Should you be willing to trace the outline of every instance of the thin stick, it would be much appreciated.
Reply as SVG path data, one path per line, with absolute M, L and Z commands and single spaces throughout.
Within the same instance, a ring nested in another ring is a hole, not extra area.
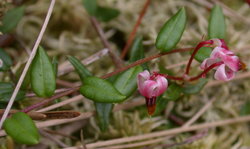
M 22 73 L 14 91 L 9 101 L 6 109 L 1 119 L 0 124 L 0 130 L 2 127 L 3 123 L 7 117 L 10 110 L 13 104 L 14 100 L 15 99 L 18 92 L 22 84 L 26 74 L 32 61 L 36 54 L 37 50 L 38 47 L 40 43 L 47 26 L 48 23 L 53 10 L 54 4 L 55 4 L 55 0 L 51 0 L 51 1 L 44 23 L 36 41 L 29 58 Z
M 172 135 L 180 133 L 194 131 L 202 129 L 217 127 L 233 124 L 246 122 L 249 121 L 250 121 L 250 116 L 245 116 L 241 117 L 223 120 L 218 121 L 194 125 L 189 127 L 186 127 L 176 128 L 168 130 L 157 132 L 146 134 L 141 135 L 137 136 L 127 137 L 116 139 L 106 141 L 102 141 L 95 143 L 87 144 L 87 147 L 90 148 L 94 148 L 106 146 L 111 145 L 120 144 L 130 142 L 138 141 L 148 139 L 152 139 L 152 138 L 165 136 Z
M 123 61 L 121 60 L 119 56 L 117 56 L 111 48 L 108 42 L 102 29 L 100 26 L 99 22 L 97 21 L 95 17 L 90 17 L 90 20 L 97 32 L 103 44 L 109 51 L 109 55 L 114 63 L 117 69 L 118 68 L 122 68 L 123 66 Z
M 43 100 L 42 102 L 37 103 L 25 108 L 26 109 L 24 109 L 21 111 L 26 113 L 40 107 L 45 105 L 51 102 L 52 101 L 57 99 L 63 96 L 65 96 L 74 92 L 80 88 L 78 87 L 77 87 L 62 93 L 51 97 Z
M 46 138 L 54 142 L 61 147 L 65 148 L 69 146 L 67 145 L 63 142 L 50 134 L 45 131 L 46 130 L 40 129 L 39 132 Z
M 85 59 L 81 61 L 83 63 L 81 64 L 88 65 L 94 62 L 104 56 L 108 53 L 108 49 L 106 48 L 105 48 L 101 50 L 90 56 L 89 56 Z M 67 61 L 63 63 L 64 64 L 59 65 L 58 70 L 58 76 L 61 76 L 70 72 L 74 70 L 74 67 L 70 64 L 71 63 Z
M 130 34 L 127 42 L 123 50 L 122 51 L 121 57 L 123 60 L 126 55 L 132 43 L 132 41 L 133 41 L 138 28 L 141 23 L 142 19 L 145 14 L 148 7 L 150 3 L 150 0 L 146 0 L 146 1 L 141 11 L 138 19 L 135 25 L 134 26 L 133 30 Z
M 205 113 L 212 104 L 216 99 L 217 98 L 211 98 L 213 99 L 209 100 L 210 101 L 206 103 L 205 106 L 204 106 L 193 116 L 192 117 L 189 121 L 185 123 L 182 127 L 189 127 L 191 125 L 200 118 L 201 115 Z
M 56 108 L 58 108 L 68 104 L 71 103 L 81 100 L 84 98 L 82 95 L 78 95 L 76 96 L 71 98 L 58 103 L 52 105 L 39 110 L 36 112 L 44 112 L 52 110 Z

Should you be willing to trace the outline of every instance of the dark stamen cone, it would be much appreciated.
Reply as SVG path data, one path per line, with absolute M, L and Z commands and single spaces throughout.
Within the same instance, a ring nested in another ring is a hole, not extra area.
M 153 98 L 145 98 L 146 100 L 146 104 L 148 112 L 149 115 L 153 115 L 154 112 L 156 107 L 156 97 L 151 97 Z
M 246 69 L 246 64 L 244 62 L 240 61 L 239 67 L 240 66 L 239 70 L 246 70 L 247 68 Z

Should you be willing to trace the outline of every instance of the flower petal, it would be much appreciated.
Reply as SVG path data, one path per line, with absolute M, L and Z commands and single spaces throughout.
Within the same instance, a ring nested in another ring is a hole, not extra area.
M 220 65 L 216 71 L 214 76 L 216 80 L 228 81 L 232 79 L 233 77 L 234 79 L 235 74 L 236 73 L 232 70 L 228 68 L 229 69 L 227 69 L 225 64 L 221 64 L 223 65 Z
M 239 70 L 240 66 L 240 61 L 238 56 L 226 56 L 222 58 L 222 60 L 227 66 L 228 67 L 232 70 L 236 72 L 237 71 Z
M 150 73 L 146 70 L 138 74 L 137 79 L 137 83 L 139 90 L 142 90 L 144 85 L 144 83 L 147 79 L 148 81 L 150 77 Z
M 200 66 L 201 69 L 203 70 L 207 68 L 213 64 L 219 62 L 219 59 L 213 58 L 208 58 L 204 60 Z M 216 66 L 215 69 L 217 68 Z
M 155 90 L 155 96 L 159 96 L 165 92 L 168 86 L 168 82 L 166 78 L 162 76 L 157 76 L 156 79 L 157 84 L 157 88 Z
M 157 83 L 155 81 L 151 80 L 146 80 L 148 81 L 145 81 L 141 89 L 140 87 L 139 90 L 141 94 L 142 95 L 148 98 L 150 98 L 155 97 L 156 93 L 155 95 L 155 91 L 157 87 Z

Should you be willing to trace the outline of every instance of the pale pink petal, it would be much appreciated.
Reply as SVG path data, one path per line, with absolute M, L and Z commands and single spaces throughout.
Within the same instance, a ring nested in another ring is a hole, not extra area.
M 227 49 L 228 49 L 228 48 L 224 40 L 222 39 L 211 39 L 213 42 L 213 46 L 217 47 L 221 47 Z
M 225 52 L 224 50 L 226 49 L 219 47 L 215 47 L 212 52 L 210 56 L 210 58 L 220 58 L 225 55 L 224 51 Z M 228 51 L 228 50 L 227 49 L 227 51 Z
M 240 61 L 238 57 L 239 56 L 224 56 L 226 57 L 222 57 L 222 60 L 227 66 L 228 67 L 234 71 L 238 71 L 239 69 Z
M 137 79 L 137 83 L 139 90 L 143 90 L 142 89 L 146 80 L 149 80 L 150 76 L 150 73 L 146 70 L 138 74 Z
M 219 61 L 218 59 L 212 58 L 208 58 L 204 60 L 200 66 L 201 69 L 203 70 L 207 68 L 213 64 Z M 216 69 L 216 68 L 215 67 L 215 69 Z
M 226 70 L 226 66 L 227 65 L 223 64 L 221 65 L 220 65 L 216 71 L 214 76 L 216 80 L 228 81 L 232 79 L 233 77 L 234 79 L 235 74 L 233 70 L 232 72 L 232 70 L 228 68 Z
M 217 47 L 221 47 L 223 44 L 225 42 L 220 39 L 214 38 L 216 39 L 210 39 L 214 42 L 213 45 Z
M 155 90 L 155 96 L 159 96 L 164 93 L 168 86 L 168 82 L 166 78 L 162 76 L 157 76 L 156 79 L 157 84 L 157 88 Z
M 143 86 L 141 87 L 143 88 L 139 88 L 139 90 L 141 94 L 142 95 L 148 98 L 150 98 L 154 96 L 155 96 L 155 90 L 157 87 L 157 83 L 155 81 L 151 80 L 146 80 L 148 81 L 145 81 Z

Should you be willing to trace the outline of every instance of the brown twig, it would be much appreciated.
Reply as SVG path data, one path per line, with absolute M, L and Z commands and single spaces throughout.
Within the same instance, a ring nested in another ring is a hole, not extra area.
M 146 1 L 142 9 L 135 25 L 134 26 L 133 30 L 130 34 L 125 46 L 122 51 L 121 57 L 123 60 L 126 55 L 132 43 L 132 41 L 133 41 L 138 28 L 140 26 L 142 19 L 145 14 L 150 3 L 150 0 L 146 0 Z
M 90 17 L 90 20 L 99 36 L 104 46 L 108 49 L 109 53 L 109 55 L 111 58 L 117 69 L 118 68 L 122 68 L 123 66 L 123 62 L 121 58 L 120 60 L 120 57 L 116 55 L 112 49 L 111 48 L 109 43 L 108 42 L 102 29 L 100 26 L 99 22 L 97 21 L 95 17 Z
M 169 147 L 179 146 L 187 144 L 189 144 L 198 140 L 202 138 L 208 134 L 208 129 L 206 129 L 202 131 L 193 136 L 192 136 L 184 141 L 179 143 L 166 144 L 160 145 L 150 147 L 142 148 L 145 149 L 151 149 L 156 147 L 171 148 Z
M 54 142 L 61 147 L 65 148 L 69 146 L 67 145 L 58 139 L 53 136 L 42 129 L 39 130 L 39 131 L 41 135 L 42 135 L 46 138 Z
M 205 123 L 193 125 L 189 127 L 185 127 L 175 128 L 163 131 L 155 132 L 152 133 L 135 136 L 127 137 L 116 139 L 106 141 L 102 141 L 94 143 L 86 144 L 87 148 L 95 148 L 107 146 L 112 145 L 122 144 L 125 143 L 138 141 L 142 140 L 151 139 L 159 137 L 170 136 L 168 135 L 173 135 L 181 133 L 193 131 L 210 128 L 219 127 L 233 124 L 242 123 L 250 121 L 250 116 L 241 116 L 243 117 L 234 118 L 223 120 L 212 122 Z M 69 149 L 76 149 L 76 147 L 69 147 L 71 148 L 66 148 Z
M 70 94 L 78 90 L 80 88 L 78 87 L 74 88 L 72 88 L 72 89 L 62 93 L 56 95 L 49 98 L 45 99 L 41 102 L 37 103 L 25 108 L 26 109 L 24 109 L 21 111 L 26 113 L 35 109 L 41 107 L 50 103 L 50 102 L 55 100 L 59 98 Z

